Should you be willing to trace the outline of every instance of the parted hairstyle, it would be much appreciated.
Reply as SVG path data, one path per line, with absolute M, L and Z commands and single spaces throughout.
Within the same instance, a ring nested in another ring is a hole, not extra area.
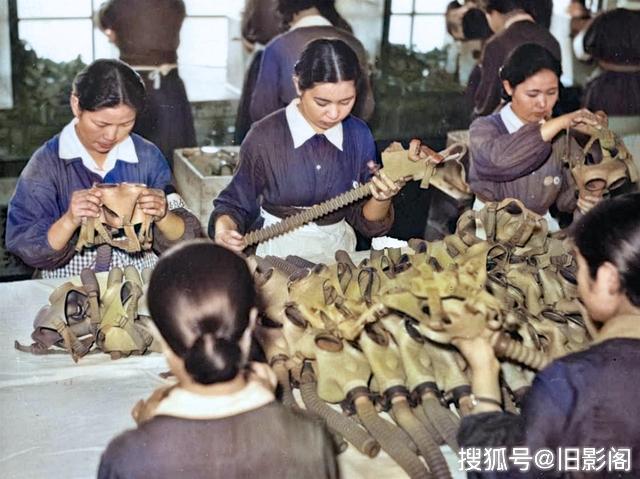
M 154 322 L 171 350 L 184 361 L 186 371 L 196 383 L 207 384 L 229 381 L 238 375 L 247 364 L 239 343 L 250 324 L 250 315 L 252 308 L 257 307 L 259 301 L 251 274 L 244 260 L 236 254 L 207 240 L 191 240 L 176 246 L 162 256 L 153 271 L 148 287 L 148 307 Z
M 317 83 L 333 83 L 353 80 L 358 92 L 363 76 L 358 57 L 352 48 L 342 40 L 336 39 L 317 39 L 308 43 L 294 67 L 294 72 L 298 79 L 298 85 L 301 91 L 312 88 Z
M 509 54 L 499 72 L 500 80 L 507 80 L 513 89 L 518 85 L 537 73 L 546 69 L 552 71 L 559 79 L 562 74 L 562 70 L 561 63 L 545 48 L 538 44 L 528 43 L 519 46 Z
M 585 259 L 589 269 L 590 276 L 595 279 L 600 266 L 607 262 L 613 264 L 618 271 L 622 290 L 633 305 L 640 306 L 640 214 L 640 193 L 632 193 L 608 199 L 600 202 L 572 227 L 572 235 L 577 249 Z
M 140 113 L 144 108 L 146 95 L 144 83 L 138 73 L 125 63 L 116 59 L 98 59 L 77 74 L 73 82 L 73 94 L 78 97 L 80 109 L 88 111 L 94 111 L 107 107 L 115 107 L 123 103 Z

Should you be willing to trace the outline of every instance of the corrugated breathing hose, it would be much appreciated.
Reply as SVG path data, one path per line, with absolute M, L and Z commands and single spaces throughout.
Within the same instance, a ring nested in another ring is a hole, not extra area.
M 330 429 L 338 433 L 361 452 L 370 457 L 375 457 L 380 450 L 380 446 L 376 440 L 364 429 L 360 427 L 357 423 L 333 409 L 320 399 L 317 393 L 317 385 L 315 376 L 309 365 L 305 364 L 301 373 L 300 388 L 302 399 L 307 409 L 322 417 Z
M 447 463 L 438 445 L 428 433 L 423 425 L 414 415 L 406 398 L 402 396 L 397 396 L 391 399 L 391 405 L 393 416 L 398 424 L 409 434 L 419 448 L 420 453 L 427 463 L 430 471 L 436 479 L 451 479 L 451 474 Z
M 383 419 L 379 417 L 377 412 L 374 406 L 366 395 L 360 395 L 354 399 L 355 408 L 359 417 L 363 424 L 380 445 L 399 466 L 412 478 L 421 478 L 428 479 L 432 477 L 417 455 L 402 443 L 397 441 L 395 437 L 390 432 L 388 428 L 383 425 Z

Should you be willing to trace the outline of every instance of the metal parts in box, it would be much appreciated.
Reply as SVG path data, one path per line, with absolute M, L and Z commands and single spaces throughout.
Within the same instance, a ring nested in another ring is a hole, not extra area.
M 213 209 L 213 200 L 229 183 L 239 159 L 239 146 L 225 146 L 209 150 L 212 147 L 176 149 L 174 153 L 174 173 L 177 189 L 193 213 L 199 218 L 206 231 L 210 214 Z

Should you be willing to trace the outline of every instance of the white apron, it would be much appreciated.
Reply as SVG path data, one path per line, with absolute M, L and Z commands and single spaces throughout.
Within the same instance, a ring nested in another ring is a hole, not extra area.
M 348 252 L 355 252 L 356 242 L 355 230 L 343 219 L 335 224 L 321 226 L 312 222 L 285 234 L 259 244 L 255 254 L 263 257 L 269 255 L 278 256 L 283 258 L 289 255 L 294 255 L 302 257 L 311 261 L 315 261 L 320 257 L 332 256 L 338 250 L 344 250 Z M 264 219 L 263 229 L 283 220 L 261 208 L 261 215 Z

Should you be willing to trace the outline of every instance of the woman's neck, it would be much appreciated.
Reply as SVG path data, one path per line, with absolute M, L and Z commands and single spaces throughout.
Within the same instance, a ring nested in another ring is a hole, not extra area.
M 234 378 L 232 380 L 221 383 L 216 383 L 207 385 L 198 383 L 194 381 L 189 377 L 183 378 L 180 379 L 180 387 L 195 394 L 206 396 L 222 396 L 232 394 L 244 388 L 247 384 L 244 374 L 241 372 Z
M 640 308 L 632 306 L 620 311 L 616 316 L 606 321 L 598 331 L 595 340 L 601 342 L 608 339 L 619 338 L 635 338 L 640 339 Z
M 294 14 L 291 21 L 291 25 L 294 25 L 303 18 L 311 16 L 316 16 L 320 15 L 320 14 L 319 10 L 315 7 L 312 7 L 305 9 L 298 12 Z
M 78 131 L 77 124 L 74 128 L 79 141 L 89 155 L 94 161 L 99 168 L 102 169 L 106 160 L 108 153 L 101 153 L 94 150 L 89 145 L 85 144 L 85 142 Z
M 508 28 L 515 23 L 521 21 L 528 21 L 535 22 L 532 16 L 523 10 L 516 10 L 506 14 L 504 23 L 502 29 L 503 30 Z
M 323 134 L 326 130 L 321 128 L 317 126 L 311 121 L 309 119 L 307 116 L 301 103 L 298 103 L 297 107 L 299 111 L 305 120 L 312 128 L 317 134 Z

